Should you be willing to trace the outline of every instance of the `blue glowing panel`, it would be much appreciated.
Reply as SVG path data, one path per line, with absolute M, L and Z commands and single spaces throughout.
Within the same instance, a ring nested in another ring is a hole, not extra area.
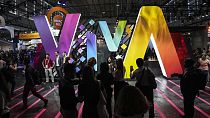
M 86 58 L 83 56 L 80 58 L 80 61 L 84 62 Z
M 80 70 L 80 68 L 76 67 L 76 72 L 79 72 Z
M 73 63 L 74 61 L 74 59 L 70 58 L 69 63 Z
M 92 25 L 96 22 L 95 21 L 91 19 L 89 22 L 90 25 Z
M 97 61 L 97 50 L 96 39 L 96 35 L 93 33 L 89 32 L 88 31 L 86 35 L 87 41 L 86 40 L 87 48 L 87 60 L 92 57 L 94 57 Z M 97 63 L 94 67 L 94 68 L 97 72 Z
M 99 25 L 104 36 L 106 44 L 107 44 L 109 51 L 114 52 L 116 52 L 118 49 L 118 47 L 120 43 L 122 37 L 126 24 L 127 21 L 125 20 L 120 20 L 116 29 L 115 30 L 114 38 L 112 38 L 111 33 L 109 29 L 106 21 L 99 21 Z

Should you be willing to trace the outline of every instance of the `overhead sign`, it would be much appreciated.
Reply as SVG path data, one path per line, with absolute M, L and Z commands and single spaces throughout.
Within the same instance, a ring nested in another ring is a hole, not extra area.
M 150 39 L 154 47 L 160 67 L 164 76 L 169 77 L 174 73 L 179 73 L 180 75 L 183 71 L 177 53 L 166 22 L 162 11 L 160 7 L 154 6 L 142 6 L 140 10 L 137 19 L 134 31 L 124 60 L 124 64 L 126 68 L 126 70 L 129 70 L 131 65 L 132 66 L 137 70 L 136 59 L 140 58 L 144 58 Z M 126 77 L 129 77 L 130 75 L 129 71 L 126 72 Z
M 39 39 L 40 38 L 39 33 L 28 33 L 26 34 L 23 33 L 19 34 L 19 39 Z
M 57 6 L 58 7 L 54 7 L 49 10 L 47 14 L 47 18 L 49 22 L 51 22 L 54 29 L 61 29 L 61 27 L 63 23 L 65 15 L 68 14 L 68 11 L 65 9 L 61 7 Z M 55 12 L 59 12 L 62 14 L 53 15 Z M 51 18 L 52 16 L 52 20 Z
M 0 27 L 4 27 L 5 25 L 5 21 L 4 17 L 0 16 Z
M 140 9 L 133 34 L 124 60 L 124 63 L 126 70 L 129 70 L 132 65 L 136 70 L 137 66 L 135 60 L 138 58 L 144 58 L 150 39 L 155 50 L 162 72 L 164 76 L 169 77 L 174 73 L 179 73 L 180 75 L 183 71 L 172 39 L 166 22 L 162 11 L 160 7 L 154 6 L 144 6 Z M 54 52 L 58 50 L 61 52 L 67 51 L 69 55 L 76 30 L 81 14 L 67 14 L 63 25 L 59 39 L 59 42 L 56 41 L 52 34 L 47 17 L 45 16 L 37 16 L 33 17 L 36 27 L 41 37 L 43 45 L 45 48 L 46 52 L 48 52 L 52 55 L 54 55 Z M 112 51 L 116 51 L 117 47 L 122 36 L 122 32 L 125 27 L 126 21 L 118 23 L 119 28 L 117 28 L 115 33 L 114 38 L 111 36 L 106 22 L 99 22 L 101 28 L 106 41 L 108 45 L 114 45 L 109 49 Z M 131 77 L 129 71 L 126 71 L 125 77 L 127 78 Z M 94 43 L 90 42 L 89 44 L 96 44 L 94 41 Z M 105 25 L 107 27 L 101 27 Z M 114 50 L 111 50 L 113 48 L 114 46 Z M 93 48 L 89 47 L 86 48 Z

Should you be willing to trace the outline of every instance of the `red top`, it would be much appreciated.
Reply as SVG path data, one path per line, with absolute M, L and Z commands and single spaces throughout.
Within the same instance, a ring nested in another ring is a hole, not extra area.
M 48 69 L 53 67 L 53 61 L 51 59 L 47 59 L 45 58 L 43 62 L 44 69 L 45 68 L 47 68 Z

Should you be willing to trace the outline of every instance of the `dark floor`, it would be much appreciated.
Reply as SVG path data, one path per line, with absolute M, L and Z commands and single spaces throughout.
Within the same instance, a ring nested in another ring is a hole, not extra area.
M 58 118 L 62 117 L 59 112 L 59 97 L 58 93 L 57 84 L 47 83 L 49 84 L 42 84 L 41 86 L 37 86 L 37 91 L 38 89 L 39 93 L 46 97 L 49 101 L 49 103 L 46 109 L 43 108 L 43 102 L 38 99 L 30 94 L 28 98 L 28 105 L 29 105 L 28 109 L 24 110 L 22 108 L 22 94 L 24 82 L 24 78 L 17 78 L 17 86 L 14 97 L 13 97 L 11 103 L 10 101 L 9 106 L 11 109 L 11 118 L 18 118 L 16 117 L 23 118 Z M 155 103 L 155 114 L 157 118 L 180 118 L 183 113 L 183 104 L 182 99 L 183 99 L 181 94 L 179 84 L 180 80 L 167 80 L 161 77 L 156 77 L 157 85 L 158 83 L 158 87 L 155 91 L 154 89 Z M 200 93 L 200 97 L 197 97 L 195 101 L 195 118 L 210 118 L 210 84 L 209 82 L 207 87 L 205 91 L 201 91 Z M 133 85 L 136 83 L 133 81 L 129 81 L 130 84 Z M 79 104 L 77 109 L 80 109 L 81 104 Z M 148 117 L 148 114 L 146 114 L 145 117 Z

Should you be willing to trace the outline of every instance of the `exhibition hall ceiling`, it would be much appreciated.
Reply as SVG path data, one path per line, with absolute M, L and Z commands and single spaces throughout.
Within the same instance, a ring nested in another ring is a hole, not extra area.
M 148 6 L 156 5 L 161 7 L 163 11 L 166 20 L 169 26 L 175 26 L 198 25 L 202 25 L 210 20 L 210 0 L 0 0 L 0 15 L 4 17 L 7 25 L 17 26 L 23 29 L 28 29 L 30 30 L 35 28 L 33 21 L 31 17 L 35 15 L 46 14 L 47 10 L 53 7 L 58 5 L 63 7 L 67 9 L 71 13 L 80 13 L 82 14 L 81 18 L 84 19 L 97 19 L 95 20 L 102 19 L 107 20 L 111 23 L 115 23 L 117 19 L 127 19 L 129 24 L 135 23 L 139 10 L 143 6 L 147 5 Z

